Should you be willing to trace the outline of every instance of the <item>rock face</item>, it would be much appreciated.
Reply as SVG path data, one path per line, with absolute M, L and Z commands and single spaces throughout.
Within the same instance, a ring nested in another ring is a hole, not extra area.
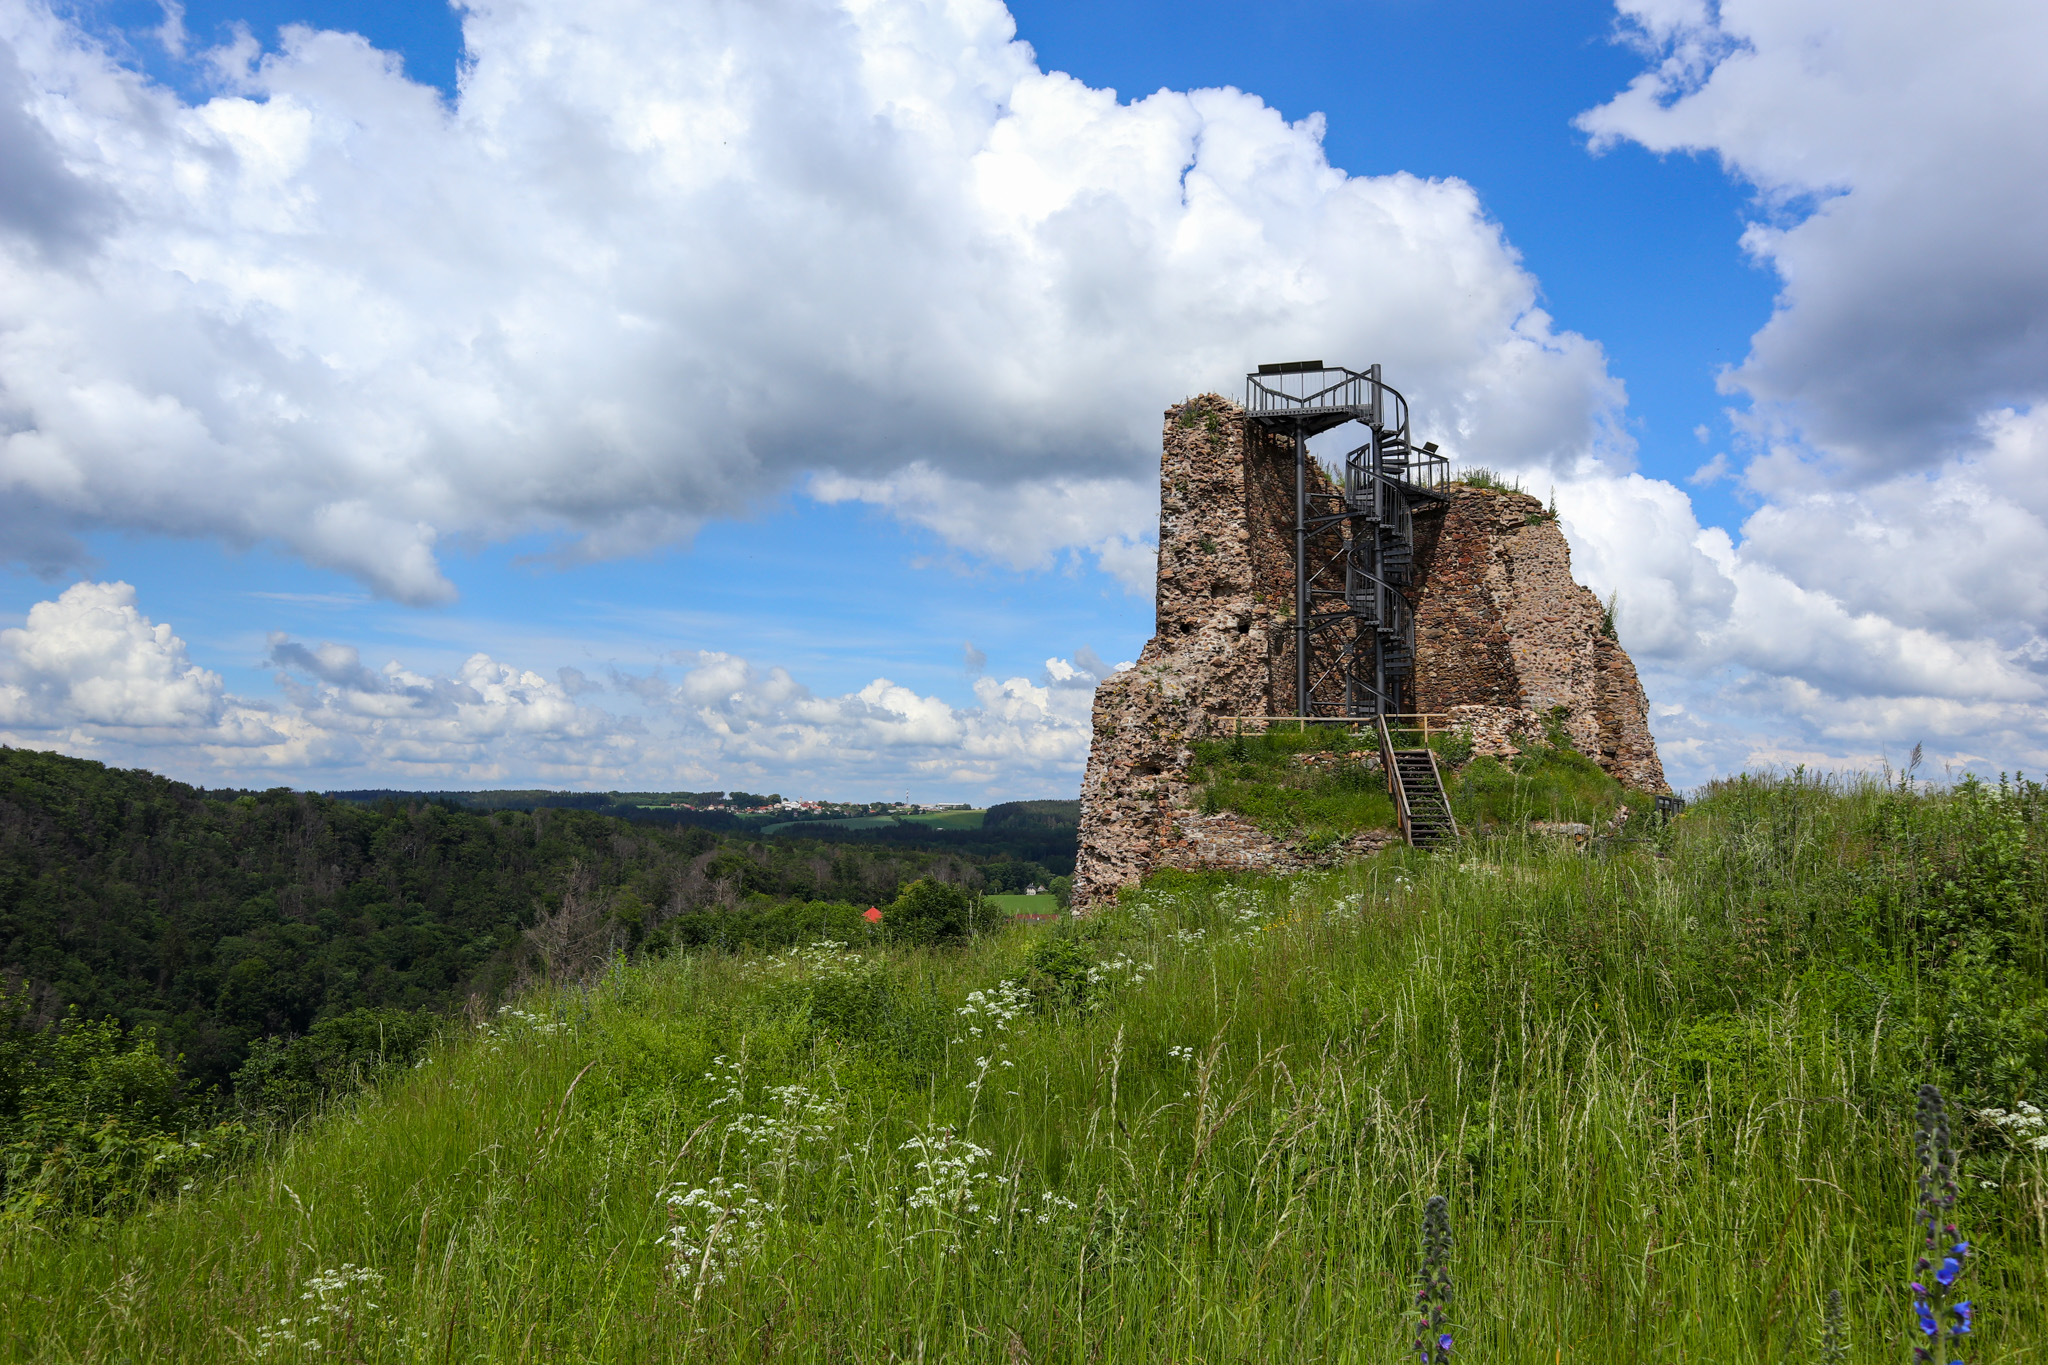
M 1374 832 L 1313 853 L 1273 838 L 1233 814 L 1202 815 L 1192 807 L 1186 777 L 1194 739 L 1228 729 L 1228 718 L 1293 714 L 1293 457 L 1288 445 L 1248 426 L 1236 404 L 1210 393 L 1166 411 L 1163 442 L 1156 631 L 1134 667 L 1104 680 L 1094 698 L 1092 747 L 1084 782 L 1074 904 L 1085 908 L 1158 867 L 1291 869 L 1358 855 L 1394 837 Z M 1458 486 L 1446 512 L 1418 517 L 1417 698 L 1424 711 L 1449 712 L 1474 735 L 1476 751 L 1508 754 L 1544 733 L 1544 714 L 1559 706 L 1575 743 L 1632 788 L 1666 791 L 1634 667 L 1618 644 L 1600 634 L 1601 604 L 1570 576 L 1568 548 L 1554 520 L 1526 495 Z

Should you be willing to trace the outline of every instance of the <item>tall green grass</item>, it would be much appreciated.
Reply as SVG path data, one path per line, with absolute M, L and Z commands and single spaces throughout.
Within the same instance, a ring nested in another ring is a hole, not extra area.
M 1846 1291 L 1854 1361 L 1904 1359 L 1913 1084 L 1940 1079 L 1965 1117 L 1962 1224 L 1973 1240 L 1980 1362 L 2048 1359 L 2048 1160 L 1970 1110 L 2041 1093 L 2042 863 L 2032 798 L 1992 791 L 1931 798 L 1791 779 L 1728 786 L 1647 845 L 1592 859 L 1517 837 L 1279 881 L 1166 876 L 1075 930 L 1010 929 L 955 951 L 802 949 L 768 960 L 679 953 L 470 1022 L 412 1073 L 274 1138 L 258 1160 L 95 1234 L 15 1227 L 0 1245 L 0 1353 L 18 1361 L 1265 1360 L 1394 1360 L 1404 1355 L 1423 1204 L 1449 1198 L 1460 1360 L 1774 1362 L 1811 1357 L 1828 1291 Z M 1985 962 L 1959 961 L 1978 932 L 2003 935 Z

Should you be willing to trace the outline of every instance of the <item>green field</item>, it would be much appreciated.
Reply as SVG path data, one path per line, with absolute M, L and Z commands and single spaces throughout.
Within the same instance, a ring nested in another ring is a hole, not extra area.
M 998 894 L 984 897 L 986 903 L 1001 908 L 1005 913 L 1058 914 L 1060 907 L 1056 897 L 1049 894 L 1033 896 L 1020 894 Z
M 1846 1294 L 1849 1362 L 1904 1361 L 1910 1338 L 1915 1086 L 1933 1080 L 1947 1091 L 1963 1156 L 1955 1220 L 1971 1247 L 1960 1284 L 1977 1306 L 1972 1364 L 2048 1361 L 2048 1153 L 1987 1114 L 2048 1098 L 2048 797 L 2032 785 L 1928 795 L 1796 777 L 1722 784 L 1647 841 L 1591 857 L 1518 834 L 1288 878 L 1164 875 L 1079 924 L 1002 926 L 955 948 L 805 946 L 770 957 L 693 950 L 627 964 L 456 1020 L 418 1065 L 300 1125 L 254 1131 L 248 1149 L 128 1214 L 70 1215 L 64 1171 L 90 1172 L 91 1143 L 18 1177 L 0 1223 L 0 1359 L 44 1365 L 333 1359 L 377 1363 L 590 1361 L 1387 1362 L 1408 1358 L 1423 1204 L 1448 1199 L 1458 1361 L 1749 1365 L 1814 1360 L 1829 1292 Z

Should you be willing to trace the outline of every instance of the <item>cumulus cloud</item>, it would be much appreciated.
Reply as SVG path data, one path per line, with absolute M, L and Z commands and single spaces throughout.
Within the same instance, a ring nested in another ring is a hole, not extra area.
M 1774 311 L 1723 385 L 1750 405 L 1734 415 L 1747 443 L 1745 468 L 1718 453 L 1691 476 L 1696 485 L 1735 477 L 1756 505 L 1736 536 L 1697 524 L 1689 500 L 1674 486 L 1585 463 L 1558 484 L 1580 571 L 1600 592 L 1620 591 L 1623 637 L 1645 669 L 1670 770 L 1688 782 L 1755 763 L 1875 763 L 1921 742 L 1952 764 L 2041 768 L 2048 750 L 2048 360 L 2048 141 L 2048 93 L 2035 70 L 2048 42 L 2048 9 L 2018 0 L 1970 0 L 1939 15 L 1895 0 L 1849 6 L 1830 0 L 1619 0 L 1623 33 L 1651 62 L 1624 93 L 1579 120 L 1595 141 L 1710 153 L 1757 191 L 1756 214 L 1741 243 L 1783 281 Z
M 0 465 L 6 551 L 43 570 L 78 556 L 69 534 L 106 527 L 276 545 L 410 603 L 447 599 L 440 543 L 552 533 L 563 557 L 621 555 L 672 541 L 785 487 L 876 503 L 974 553 L 1028 568 L 1080 550 L 1141 593 L 1148 586 L 1157 412 L 1190 391 L 1233 388 L 1249 363 L 1305 353 L 1384 363 L 1427 403 L 1425 429 L 1472 460 L 1573 459 L 1600 441 L 1621 395 L 1596 344 L 1552 327 L 1514 253 L 1463 182 L 1347 175 L 1325 159 L 1319 117 L 1292 123 L 1240 90 L 1162 91 L 1131 103 L 1038 65 L 995 0 L 794 0 L 790 3 L 492 0 L 463 7 L 465 64 L 452 106 L 357 36 L 290 27 L 273 53 L 246 40 L 190 58 L 219 91 L 196 105 L 129 69 L 41 0 L 0 8 L 0 143 L 21 186 L 0 235 Z
M 1094 676 L 1060 658 L 1049 659 L 1044 680 L 974 678 L 972 704 L 958 705 L 882 678 L 843 696 L 818 695 L 784 669 L 713 651 L 693 656 L 679 676 L 616 674 L 609 689 L 568 667 L 549 677 L 478 652 L 447 676 L 420 672 L 394 660 L 372 669 L 351 645 L 269 637 L 281 700 L 241 698 L 225 690 L 221 677 L 194 664 L 170 624 L 151 621 L 126 583 L 81 583 L 31 609 L 23 626 L 0 632 L 0 742 L 146 763 L 202 783 L 267 785 L 284 780 L 312 787 L 522 782 L 658 790 L 766 782 L 818 794 L 944 787 L 985 793 L 1070 788 L 1086 758 Z M 600 708 L 584 698 L 607 691 L 624 704 Z
M 1876 766 L 1925 741 L 1938 758 L 1962 766 L 2041 769 L 2048 764 L 2048 653 L 2042 643 L 2041 614 L 1997 618 L 1998 606 L 1971 601 L 1971 584 L 1920 573 L 1915 555 L 1941 534 L 1973 534 L 1969 521 L 1871 526 L 1871 497 L 1881 495 L 1905 509 L 1914 495 L 1947 498 L 1975 478 L 1967 469 L 1863 495 L 1820 493 L 1805 501 L 1768 503 L 1748 520 L 1743 541 L 1698 522 L 1688 498 L 1668 482 L 1589 469 L 1558 483 L 1557 497 L 1579 577 L 1602 595 L 1618 594 L 1620 633 L 1643 672 L 1668 773 L 1682 784 L 1761 765 Z M 2038 571 L 2016 564 L 2010 582 L 1987 590 L 1994 599 L 2021 600 L 2038 590 Z M 1997 519 L 2006 516 L 1986 499 L 1975 509 Z
M 0 725 L 47 730 L 66 730 L 81 726 L 153 731 L 211 727 L 219 718 L 223 699 L 222 678 L 189 660 L 186 643 L 167 625 L 153 623 L 136 609 L 134 588 L 125 583 L 76 583 L 57 599 L 33 605 L 24 626 L 0 631 Z
M 1140 595 L 1150 589 L 1158 410 L 1266 359 L 1380 360 L 1417 401 L 1417 427 L 1456 457 L 1556 483 L 1585 577 L 1621 593 L 1624 636 L 1644 666 L 1676 775 L 1691 781 L 1745 762 L 1867 758 L 1923 739 L 1955 758 L 2041 762 L 2048 649 L 2048 397 L 2047 92 L 2031 66 L 2048 41 L 2048 9 L 2015 0 L 1966 0 L 1936 22 L 1900 0 L 1621 0 L 1622 21 L 1648 68 L 1582 124 L 1595 140 L 1712 153 L 1759 194 L 1743 244 L 1784 281 L 1775 311 L 1727 382 L 1749 442 L 1700 466 L 1698 483 L 1735 479 L 1758 506 L 1736 536 L 1702 526 L 1679 488 L 1631 473 L 1620 391 L 1595 343 L 1553 327 L 1503 233 L 1461 181 L 1349 176 L 1326 161 L 1317 118 L 1292 123 L 1240 90 L 1162 91 L 1131 103 L 1040 67 L 994 0 L 480 3 L 464 9 L 465 71 L 452 105 L 356 37 L 292 28 L 271 54 L 246 41 L 198 55 L 218 93 L 195 105 L 119 64 L 67 19 L 30 0 L 0 11 L 0 548 L 43 573 L 79 561 L 78 534 L 103 527 L 280 546 L 407 602 L 448 598 L 439 547 L 542 533 L 568 558 L 637 553 L 787 488 L 883 508 L 968 553 L 1027 570 L 1089 557 Z M 36 742 L 110 746 L 157 732 L 225 771 L 434 773 L 438 780 L 709 781 L 717 764 L 756 774 L 1074 772 L 1101 660 L 1078 654 L 1032 679 L 979 677 L 969 706 L 887 682 L 823 697 L 772 664 L 706 654 L 676 677 L 544 675 L 481 656 L 447 677 L 367 664 L 345 644 L 273 641 L 283 700 L 234 698 L 118 585 L 84 585 L 37 609 L 0 649 L 0 723 Z
M 1865 480 L 1940 464 L 1952 447 L 1976 445 L 1985 413 L 2048 398 L 2048 256 L 2039 226 L 2048 217 L 2048 84 L 2040 79 L 2041 54 L 2048 49 L 2048 8 L 2028 0 L 1959 0 L 1936 13 L 1905 0 L 1719 0 L 1619 0 L 1622 21 L 1655 63 L 1614 100 L 1580 118 L 1598 144 L 1630 139 L 1656 151 L 1707 151 L 1760 192 L 1762 211 L 1742 242 L 1784 280 L 1778 306 L 1729 382 L 1795 426 L 1834 462 Z
M 961 708 L 880 677 L 852 694 L 819 697 L 781 668 L 765 668 L 727 653 L 700 653 L 678 680 L 644 679 L 641 696 L 677 723 L 676 738 L 694 751 L 753 773 L 801 776 L 829 784 L 869 782 L 888 775 L 975 785 L 1050 778 L 1064 785 L 1076 783 L 1088 749 L 1093 681 L 1081 687 L 979 676 L 972 681 L 975 706 Z M 1079 673 L 1063 660 L 1048 660 L 1072 680 Z

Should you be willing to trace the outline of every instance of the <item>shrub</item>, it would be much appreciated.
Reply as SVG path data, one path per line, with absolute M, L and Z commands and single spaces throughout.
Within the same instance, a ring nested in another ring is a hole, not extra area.
M 868 906 L 846 902 L 806 901 L 778 902 L 760 895 L 729 909 L 710 908 L 686 912 L 666 921 L 657 933 L 659 940 L 676 947 L 708 947 L 728 951 L 757 950 L 774 952 L 823 939 L 859 945 L 874 940 L 880 932 L 863 917 Z
M 1035 1000 L 1047 1007 L 1076 1007 L 1086 1003 L 1090 984 L 1089 974 L 1095 960 L 1082 941 L 1072 933 L 1055 933 L 1034 943 L 1026 957 L 1023 983 Z
M 930 879 L 920 879 L 905 888 L 884 914 L 883 925 L 894 941 L 915 944 L 957 943 L 966 940 L 970 930 L 971 894 L 958 887 Z
M 1445 768 L 1454 770 L 1462 767 L 1471 759 L 1474 747 L 1474 740 L 1469 730 L 1454 730 L 1430 737 L 1429 744 Z
M 316 1023 L 303 1037 L 264 1039 L 234 1076 L 235 1099 L 246 1111 L 275 1119 L 290 1119 L 312 1111 L 324 1098 L 349 1094 L 372 1083 L 388 1071 L 409 1065 L 425 1050 L 437 1031 L 439 1019 L 423 1011 L 361 1008 Z
M 115 1020 L 84 1020 L 74 1007 L 53 1029 L 37 1029 L 29 1017 L 26 991 L 12 992 L 0 985 L 0 1222 L 44 1227 L 125 1214 L 153 1196 L 177 1189 L 189 1175 L 237 1146 L 244 1130 L 233 1123 L 195 1132 L 202 1105 L 185 1094 L 177 1058 L 164 1054 L 154 1028 L 144 1027 L 125 1035 Z

